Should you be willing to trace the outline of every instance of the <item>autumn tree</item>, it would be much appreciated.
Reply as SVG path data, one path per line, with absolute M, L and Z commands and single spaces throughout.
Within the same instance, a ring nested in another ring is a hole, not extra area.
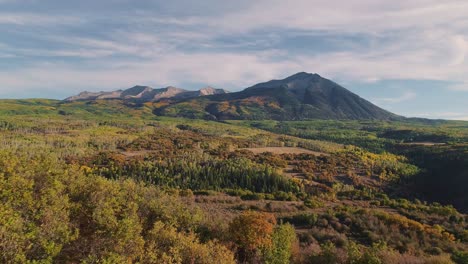
M 271 214 L 267 213 L 262 213 L 250 211 L 246 211 L 232 220 L 229 226 L 229 231 L 231 238 L 238 248 L 237 253 L 238 259 L 242 262 L 250 262 L 260 257 L 261 251 L 272 246 L 272 237 L 276 221 L 275 217 Z

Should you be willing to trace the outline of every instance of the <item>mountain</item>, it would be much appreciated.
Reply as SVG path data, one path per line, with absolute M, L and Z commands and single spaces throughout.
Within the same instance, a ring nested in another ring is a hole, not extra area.
M 165 99 L 184 99 L 202 96 L 220 94 L 229 93 L 223 89 L 217 89 L 210 87 L 206 87 L 196 91 L 191 91 L 171 86 L 164 88 L 155 89 L 148 86 L 140 86 L 138 85 L 125 90 L 119 90 L 108 92 L 100 91 L 102 92 L 87 92 L 89 91 L 82 92 L 77 95 L 69 97 L 63 100 L 68 102 L 75 101 L 86 101 L 106 99 L 117 99 L 144 102 L 153 102 Z
M 242 91 L 229 94 L 226 90 L 206 87 L 196 91 L 191 91 L 171 86 L 164 88 L 155 89 L 148 86 L 135 86 L 128 89 L 109 92 L 83 92 L 77 95 L 66 98 L 65 101 L 87 101 L 105 99 L 114 99 L 142 103 L 164 101 L 160 104 L 154 104 L 154 113 L 158 115 L 218 120 L 239 119 L 259 120 L 263 119 L 284 120 L 331 119 L 376 120 L 398 120 L 404 118 L 385 110 L 371 103 L 332 81 L 315 74 L 301 72 L 281 80 L 273 80 L 257 84 Z
M 281 80 L 274 80 L 257 84 L 242 91 L 233 93 L 225 93 L 187 99 L 165 105 L 154 110 L 157 115 L 180 116 L 194 118 L 201 118 L 221 120 L 234 119 L 252 119 L 256 120 L 263 119 L 286 120 L 325 119 L 349 119 L 396 120 L 402 118 L 371 103 L 332 81 L 315 74 L 301 72 Z

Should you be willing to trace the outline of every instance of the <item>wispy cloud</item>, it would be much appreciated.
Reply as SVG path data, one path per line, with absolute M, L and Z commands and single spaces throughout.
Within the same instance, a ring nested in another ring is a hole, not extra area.
M 301 68 L 292 62 L 288 63 L 271 61 L 269 56 L 263 57 L 262 53 L 241 55 L 230 53 L 218 53 L 214 56 L 205 54 L 173 53 L 159 57 L 158 61 L 117 63 L 107 66 L 95 65 L 99 68 L 88 69 L 80 67 L 70 67 L 69 65 L 48 63 L 31 67 L 16 69 L 0 72 L 0 78 L 3 87 L 9 91 L 19 89 L 39 90 L 43 87 L 61 92 L 65 86 L 68 94 L 85 89 L 113 90 L 113 89 L 130 87 L 138 83 L 156 86 L 178 85 L 188 80 L 196 80 L 200 83 L 204 83 L 219 87 L 230 88 L 234 90 L 251 85 L 258 81 L 275 78 L 281 76 L 292 68 Z M 21 79 L 16 76 L 23 76 Z
M 430 113 L 426 112 L 418 112 L 410 114 L 407 116 L 416 117 L 423 117 L 433 119 L 439 119 L 458 120 L 463 120 L 468 121 L 468 112 L 434 112 Z
M 373 101 L 383 103 L 391 103 L 389 104 L 399 103 L 410 100 L 414 99 L 417 95 L 415 92 L 411 91 L 406 91 L 408 92 L 404 92 L 401 96 L 395 97 L 394 97 L 374 98 Z
M 353 32 L 366 32 L 378 34 L 383 31 L 392 30 L 423 29 L 449 25 L 450 29 L 462 27 L 461 22 L 466 20 L 466 9 L 468 5 L 465 1 L 446 1 L 442 2 L 433 0 L 421 1 L 393 1 L 377 0 L 349 1 L 345 2 L 337 0 L 323 1 L 298 0 L 290 2 L 278 0 L 261 0 L 253 2 L 249 8 L 238 10 L 227 14 L 222 14 L 223 19 L 216 22 L 211 19 L 212 24 L 223 28 L 223 30 L 242 31 L 249 31 L 266 27 L 304 29 L 329 30 Z
M 48 25 L 71 25 L 84 22 L 85 20 L 83 17 L 73 16 L 58 15 L 38 14 L 32 13 L 4 12 L 0 12 L 0 24 L 6 24 L 27 26 Z
M 202 48 L 216 50 L 212 53 L 204 51 L 199 53 L 208 56 L 216 56 L 219 51 L 230 52 L 235 49 L 257 46 L 261 49 L 283 49 L 288 60 L 302 65 L 303 70 L 319 71 L 332 77 L 345 73 L 347 77 L 363 81 L 377 79 L 399 78 L 468 81 L 466 74 L 468 66 L 465 60 L 467 49 L 466 25 L 468 14 L 468 3 L 461 1 L 447 1 L 443 3 L 433 0 L 422 2 L 394 1 L 349 1 L 345 3 L 335 0 L 325 2 L 298 0 L 291 3 L 277 0 L 267 1 L 262 0 L 253 2 L 248 6 L 218 13 L 194 16 L 154 15 L 149 11 L 107 19 L 90 16 L 68 16 L 49 14 L 19 13 L 0 13 L 0 22 L 20 24 L 69 23 L 84 20 L 89 22 L 84 29 L 95 31 L 93 21 L 105 21 L 108 27 L 107 36 L 92 37 L 81 34 L 66 33 L 62 30 L 50 34 L 58 34 L 64 44 L 76 46 L 76 49 L 61 49 L 58 53 L 89 57 L 83 49 L 91 49 L 90 53 L 98 55 L 130 55 L 139 58 L 157 57 L 161 54 L 188 52 L 193 53 Z M 301 30 L 305 35 L 309 32 L 325 32 L 337 34 L 359 34 L 375 44 L 363 47 L 357 46 L 344 52 L 324 51 L 320 54 L 296 54 L 294 48 L 287 46 L 271 46 L 272 41 L 270 32 L 274 28 L 279 38 L 288 38 L 284 31 Z M 242 41 L 237 43 L 232 40 L 246 35 L 253 36 L 252 41 Z M 220 37 L 227 38 L 232 41 L 217 42 Z M 324 59 L 327 65 L 317 62 Z M 310 15 L 316 11 L 321 15 Z
M 468 91 L 468 82 L 466 83 L 461 83 L 447 87 L 451 90 L 456 91 Z

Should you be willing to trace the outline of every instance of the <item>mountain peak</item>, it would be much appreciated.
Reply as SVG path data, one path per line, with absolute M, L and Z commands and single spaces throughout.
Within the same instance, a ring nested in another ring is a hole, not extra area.
M 292 75 L 284 79 L 299 79 L 315 77 L 319 77 L 321 76 L 315 73 L 299 72 L 297 73 Z
M 259 83 L 251 87 L 247 88 L 248 89 L 269 88 L 280 87 L 280 86 L 285 88 L 290 89 L 304 88 L 309 86 L 313 83 L 319 82 L 321 80 L 326 80 L 326 79 L 315 73 L 299 72 L 283 79 L 275 80 L 271 80 L 267 82 Z
M 153 88 L 146 86 L 137 85 L 133 87 L 125 90 L 120 94 L 121 99 L 122 98 L 126 98 L 131 99 L 129 98 L 141 99 L 146 98 L 150 96 L 149 94 L 153 91 Z
M 228 93 L 227 91 L 223 89 L 219 89 L 211 87 L 212 86 L 206 86 L 208 87 L 201 88 L 199 91 L 199 92 L 201 96 L 210 95 L 221 94 Z

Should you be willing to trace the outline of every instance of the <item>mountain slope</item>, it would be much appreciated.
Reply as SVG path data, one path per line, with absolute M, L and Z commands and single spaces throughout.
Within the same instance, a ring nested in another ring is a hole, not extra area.
M 316 74 L 301 72 L 281 80 L 274 80 L 258 84 L 237 93 L 221 94 L 189 99 L 163 106 L 155 110 L 156 115 L 182 116 L 193 118 L 203 118 L 223 120 L 228 119 L 264 119 L 287 120 L 322 119 L 362 119 L 393 120 L 403 118 L 378 107 L 335 83 Z

